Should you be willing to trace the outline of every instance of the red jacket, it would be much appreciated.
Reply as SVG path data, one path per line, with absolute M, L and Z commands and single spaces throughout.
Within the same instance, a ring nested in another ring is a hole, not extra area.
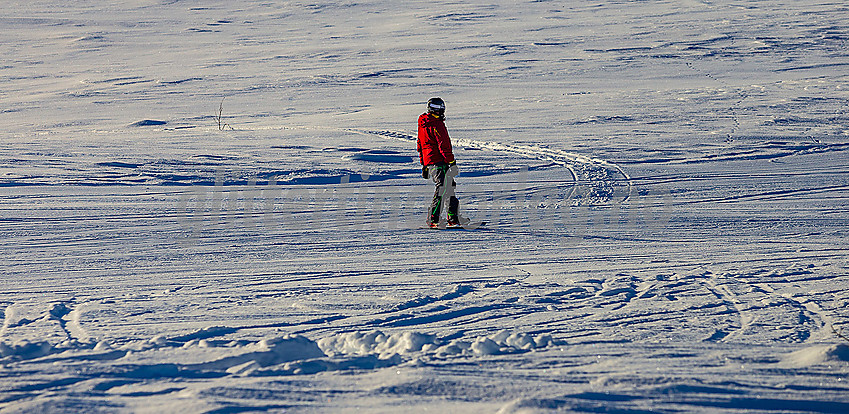
M 455 161 L 448 132 L 443 120 L 436 117 L 428 113 L 423 113 L 418 120 L 418 138 L 417 149 L 420 155 L 420 161 L 422 165 L 433 165 L 439 163 L 449 163 Z

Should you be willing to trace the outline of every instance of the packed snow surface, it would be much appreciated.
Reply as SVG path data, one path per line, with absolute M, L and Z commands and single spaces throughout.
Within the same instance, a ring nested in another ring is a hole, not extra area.
M 849 270 L 847 229 L 849 186 L 849 5 L 839 1 L 566 1 L 415 2 L 372 0 L 354 2 L 198 1 L 7 1 L 0 17 L 0 350 L 0 412 L 456 412 L 460 413 L 633 412 L 849 412 Z M 487 224 L 473 231 L 422 229 L 434 185 L 422 179 L 415 148 L 416 120 L 431 96 L 442 96 L 461 174 L 457 179 L 462 215 Z

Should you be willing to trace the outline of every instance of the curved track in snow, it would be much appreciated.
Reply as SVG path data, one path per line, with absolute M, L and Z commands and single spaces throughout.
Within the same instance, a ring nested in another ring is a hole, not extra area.
M 552 149 L 534 145 L 520 145 L 468 139 L 455 139 L 453 145 L 483 150 L 509 153 L 527 159 L 535 159 L 547 161 L 566 168 L 570 173 L 575 184 L 581 184 L 604 188 L 597 193 L 608 193 L 607 201 L 613 201 L 621 203 L 627 202 L 631 197 L 633 189 L 631 177 L 620 166 L 604 160 L 566 151 Z M 406 133 L 394 131 L 349 129 L 347 131 L 373 135 L 410 142 L 416 142 L 416 137 Z M 612 200 L 615 192 L 614 187 L 624 185 L 626 189 L 620 200 Z

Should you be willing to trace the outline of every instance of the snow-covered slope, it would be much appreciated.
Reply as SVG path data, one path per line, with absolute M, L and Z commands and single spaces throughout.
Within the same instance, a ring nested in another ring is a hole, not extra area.
M 839 2 L 430 2 L 150 1 L 111 2 L 6 2 L 0 22 L 0 135 L 0 409 L 4 412 L 623 412 L 849 412 L 849 266 L 847 244 L 849 57 L 849 7 Z M 421 230 L 433 185 L 421 179 L 414 142 L 415 121 L 429 96 L 444 97 L 461 174 L 457 180 L 462 214 L 489 223 L 474 231 Z

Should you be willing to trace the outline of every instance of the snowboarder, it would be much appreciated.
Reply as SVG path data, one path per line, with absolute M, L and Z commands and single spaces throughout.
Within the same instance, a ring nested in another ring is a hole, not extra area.
M 422 166 L 422 176 L 426 179 L 431 178 L 437 184 L 429 212 L 429 217 L 427 223 L 431 228 L 437 228 L 440 222 L 443 200 L 448 200 L 447 226 L 460 226 L 459 207 L 459 201 L 455 195 L 454 190 L 456 183 L 453 178 L 458 175 L 459 171 L 453 153 L 450 139 L 444 123 L 445 115 L 445 102 L 436 96 L 427 102 L 427 112 L 418 117 L 418 139 L 417 148 Z

